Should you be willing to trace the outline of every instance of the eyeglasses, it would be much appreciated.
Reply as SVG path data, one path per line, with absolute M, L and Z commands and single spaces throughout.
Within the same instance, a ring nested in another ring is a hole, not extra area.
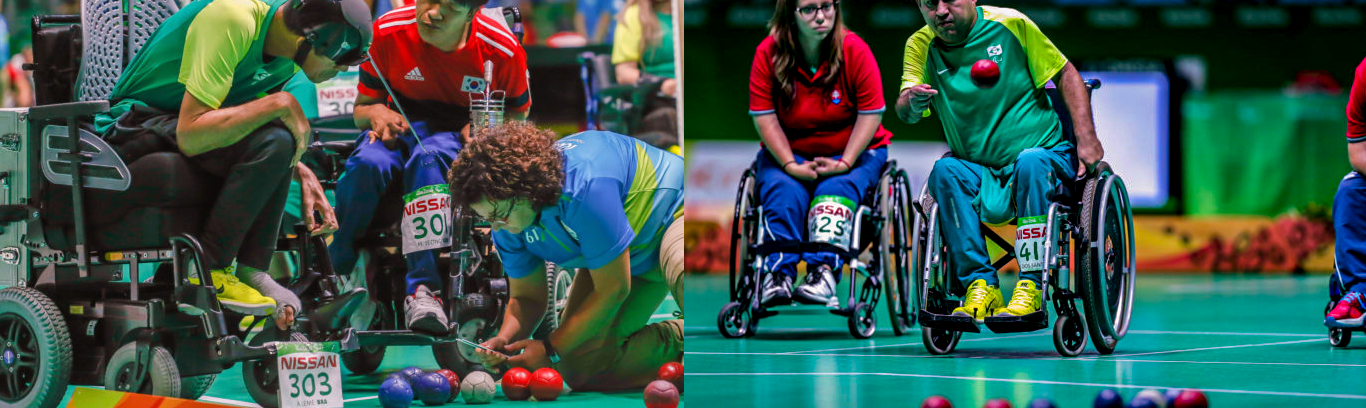
M 803 7 L 797 9 L 798 14 L 806 18 L 813 17 L 818 11 L 831 16 L 838 6 L 839 2 L 835 1 L 836 2 L 825 3 L 817 5 L 810 5 Z
M 503 210 L 499 210 L 497 206 L 493 206 L 493 213 L 486 217 L 476 215 L 481 219 L 489 223 L 490 224 L 507 225 L 512 212 L 516 205 L 516 201 L 509 200 L 508 203 L 507 208 Z
M 350 50 L 335 57 L 328 57 L 331 59 L 338 65 L 343 66 L 358 66 L 369 60 L 368 52 L 358 48 Z

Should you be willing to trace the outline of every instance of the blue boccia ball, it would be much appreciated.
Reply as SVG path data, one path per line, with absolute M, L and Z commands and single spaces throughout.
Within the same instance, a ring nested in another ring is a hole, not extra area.
M 381 385 L 378 392 L 378 398 L 381 405 L 385 408 L 407 408 L 412 404 L 413 398 L 413 390 L 409 383 L 399 378 L 387 378 Z
M 426 372 L 419 367 L 412 366 L 402 369 L 400 372 L 404 377 L 407 382 L 411 383 L 414 379 L 414 378 L 425 373 Z
M 1028 408 L 1056 408 L 1055 404 L 1049 399 L 1040 397 L 1042 398 L 1037 398 L 1031 401 Z
M 1093 404 L 1094 408 L 1124 408 L 1124 402 L 1122 397 L 1115 389 L 1104 389 L 1096 397 Z
M 1166 402 L 1166 407 L 1175 407 L 1175 401 L 1180 394 L 1182 393 L 1182 389 L 1174 388 L 1166 390 L 1164 395 Z
M 436 406 L 444 404 L 449 400 L 451 392 L 449 381 L 443 375 L 436 373 L 427 373 L 415 377 L 412 384 L 417 397 L 420 400 L 428 406 Z

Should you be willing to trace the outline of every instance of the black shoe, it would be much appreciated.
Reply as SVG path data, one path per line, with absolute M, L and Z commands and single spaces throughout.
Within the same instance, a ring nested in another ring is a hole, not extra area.
M 813 271 L 808 273 L 806 277 L 806 282 L 799 286 L 796 290 L 796 296 L 798 301 L 806 304 L 829 305 L 835 294 L 836 284 L 834 278 L 834 273 L 831 267 L 827 265 L 820 265 Z
M 767 307 L 791 304 L 791 293 L 792 279 L 788 274 L 773 272 L 764 274 L 761 301 L 762 305 Z

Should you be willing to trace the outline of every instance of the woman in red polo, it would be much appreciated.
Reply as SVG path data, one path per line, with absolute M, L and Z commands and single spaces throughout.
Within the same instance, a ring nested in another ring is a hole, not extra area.
M 845 259 L 829 247 L 814 251 L 802 251 L 803 242 L 820 243 L 847 249 L 857 243 L 852 231 L 857 207 L 863 194 L 876 182 L 887 159 L 887 148 L 892 134 L 880 125 L 885 106 L 879 69 L 867 44 L 844 26 L 837 0 L 779 0 L 770 25 L 770 35 L 759 44 L 751 71 L 749 109 L 764 145 L 756 158 L 758 186 L 764 215 L 760 251 L 764 271 L 763 301 L 766 305 L 788 304 L 794 299 L 803 303 L 831 304 Z M 807 281 L 793 290 L 798 261 L 807 261 Z

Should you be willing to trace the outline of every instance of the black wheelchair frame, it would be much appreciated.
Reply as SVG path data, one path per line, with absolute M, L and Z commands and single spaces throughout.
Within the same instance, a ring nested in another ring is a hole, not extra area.
M 1028 332 L 1048 328 L 1048 304 L 1050 300 L 1059 316 L 1053 327 L 1054 346 L 1059 354 L 1070 357 L 1078 355 L 1084 350 L 1088 331 L 1097 352 L 1110 354 L 1127 332 L 1132 307 L 1134 280 L 1134 258 L 1132 213 L 1123 181 L 1104 161 L 1081 180 L 1064 179 L 1064 202 L 1051 202 L 1047 215 L 1043 278 L 1044 307 L 1037 312 L 1022 316 L 987 317 L 982 323 L 994 333 Z M 914 204 L 916 213 L 914 262 L 918 273 L 919 313 L 924 346 L 933 355 L 947 354 L 954 350 L 963 332 L 981 332 L 981 326 L 972 317 L 951 315 L 966 289 L 951 273 L 947 248 L 940 241 L 937 216 L 937 204 L 926 188 Z M 1049 88 L 1047 92 L 1062 122 L 1064 139 L 1076 145 L 1070 115 L 1057 90 Z M 983 234 L 1006 253 L 991 264 L 998 270 L 1015 258 L 1013 245 L 983 224 L 979 224 Z M 1070 270 L 1073 238 L 1078 242 L 1077 270 Z M 1100 81 L 1086 80 L 1088 92 L 1100 87 Z M 1070 283 L 1073 271 L 1080 290 L 1074 291 Z M 1074 303 L 1078 298 L 1083 302 L 1080 309 Z
M 895 335 L 901 336 L 915 326 L 916 315 L 909 311 L 912 295 L 909 259 L 910 239 L 908 227 L 910 188 L 907 173 L 897 167 L 895 160 L 889 160 L 883 167 L 878 182 L 863 195 L 855 220 L 854 233 L 857 243 L 855 248 L 842 248 L 828 244 L 785 244 L 763 243 L 758 229 L 763 217 L 758 195 L 755 163 L 744 172 L 739 185 L 732 225 L 729 300 L 718 314 L 718 329 L 726 338 L 737 338 L 756 335 L 759 320 L 780 313 L 761 303 L 762 277 L 760 253 L 820 250 L 835 252 L 848 261 L 847 296 L 840 307 L 827 309 L 830 313 L 847 317 L 848 328 L 853 337 L 870 338 L 876 331 L 875 309 L 884 290 L 888 298 L 887 308 Z M 865 261 L 860 255 L 865 253 L 872 257 Z

